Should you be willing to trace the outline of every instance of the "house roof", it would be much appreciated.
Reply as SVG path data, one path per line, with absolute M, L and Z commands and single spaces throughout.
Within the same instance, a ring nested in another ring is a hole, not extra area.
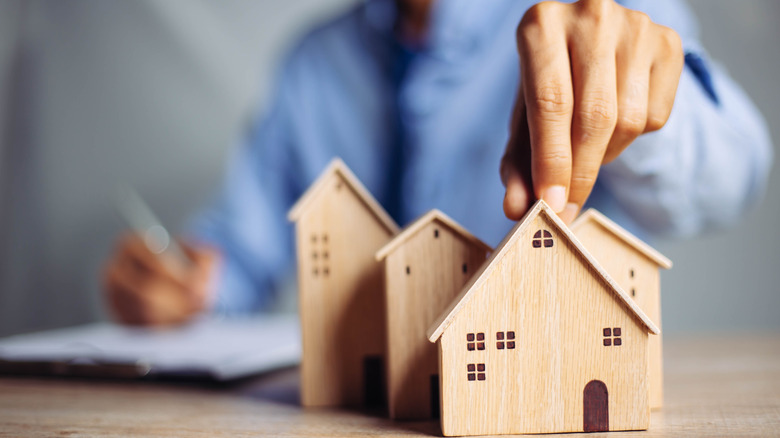
M 383 259 L 393 251 L 419 232 L 425 225 L 435 221 L 448 228 L 456 234 L 462 237 L 471 243 L 483 249 L 487 252 L 492 251 L 492 248 L 476 237 L 447 215 L 436 209 L 432 209 L 409 225 L 384 246 L 376 253 L 377 262 Z
M 670 269 L 673 263 L 666 257 L 644 242 L 599 212 L 594 209 L 589 209 L 578 217 L 572 224 L 570 228 L 575 231 L 584 224 L 593 221 L 595 222 L 643 255 L 651 260 L 659 266 L 665 269 Z
M 338 176 L 352 189 L 367 208 L 375 217 L 379 223 L 383 225 L 390 233 L 395 234 L 399 231 L 399 227 L 395 222 L 376 200 L 368 190 L 351 171 L 342 160 L 338 158 L 334 158 L 327 167 L 298 200 L 289 211 L 288 216 L 289 220 L 295 222 L 306 212 L 316 198 L 333 186 L 326 183 L 328 182 L 331 176 Z
M 539 200 L 514 227 L 507 235 L 488 260 L 463 288 L 460 293 L 436 321 L 429 330 L 428 337 L 430 342 L 435 342 L 450 325 L 460 311 L 473 296 L 478 288 L 489 276 L 509 250 L 514 247 L 513 243 L 532 222 L 534 218 L 540 214 L 545 214 L 559 231 L 575 248 L 593 268 L 598 276 L 633 315 L 653 334 L 659 334 L 660 330 L 652 321 L 607 273 L 604 269 L 579 241 L 573 233 L 544 201 Z

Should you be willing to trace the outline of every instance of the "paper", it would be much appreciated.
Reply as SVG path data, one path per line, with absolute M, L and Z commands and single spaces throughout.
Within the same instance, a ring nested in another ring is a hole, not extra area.
M 291 315 L 265 315 L 258 317 L 235 319 L 203 319 L 183 327 L 169 329 L 131 328 L 108 323 L 97 323 L 79 327 L 13 336 L 0 340 L 0 360 L 12 362 L 45 362 L 88 365 L 119 364 L 137 365 L 149 375 L 170 376 L 196 376 L 209 377 L 219 380 L 228 380 L 264 372 L 298 363 L 301 355 L 298 318 Z

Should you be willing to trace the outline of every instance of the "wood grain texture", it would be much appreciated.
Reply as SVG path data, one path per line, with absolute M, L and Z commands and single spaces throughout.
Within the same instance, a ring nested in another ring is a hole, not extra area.
M 335 162 L 318 179 L 292 211 L 290 217 L 296 221 L 296 244 L 298 263 L 299 305 L 302 328 L 301 401 L 304 406 L 332 406 L 359 405 L 371 399 L 384 399 L 384 394 L 377 394 L 384 385 L 385 324 L 384 279 L 382 267 L 373 256 L 397 231 L 395 224 L 386 220 L 386 215 L 365 189 L 340 162 Z
M 637 304 L 658 327 L 662 328 L 661 311 L 660 268 L 668 269 L 672 265 L 671 261 L 625 230 L 596 211 L 591 209 L 582 215 L 570 226 L 577 237 L 609 274 L 631 297 Z M 660 409 L 663 405 L 663 385 L 662 334 L 650 337 L 650 409 Z
M 385 264 L 388 347 L 388 409 L 391 419 L 417 419 L 432 418 L 432 401 L 438 400 L 438 394 L 432 395 L 432 389 L 438 390 L 438 382 L 432 385 L 432 375 L 438 380 L 438 358 L 436 346 L 426 340 L 426 332 L 429 326 L 459 292 L 461 288 L 485 260 L 490 250 L 489 246 L 480 241 L 441 212 L 433 211 L 417 220 L 391 240 L 378 254 Z
M 491 259 L 489 268 L 478 274 L 483 276 L 467 293 L 472 297 L 455 313 L 440 339 L 442 403 L 441 417 L 443 434 L 447 436 L 567 432 L 583 431 L 584 407 L 583 390 L 593 379 L 605 383 L 609 393 L 609 430 L 640 430 L 649 427 L 648 382 L 648 327 L 616 292 L 578 245 L 575 238 L 546 209 L 538 209 L 535 214 L 527 217 L 504 244 L 495 250 L 502 255 Z M 515 332 L 516 349 L 497 349 L 498 332 Z M 483 334 L 487 345 L 484 350 L 469 350 L 466 345 L 471 334 Z M 467 378 L 470 364 L 484 365 L 485 380 Z M 552 245 L 533 246 L 535 236 L 549 234 Z
M 150 436 L 161 437 L 244 437 L 271 436 L 283 438 L 336 436 L 349 437 L 432 437 L 441 434 L 437 420 L 396 422 L 377 416 L 354 411 L 331 409 L 302 409 L 298 404 L 299 373 L 292 369 L 231 386 L 219 387 L 143 382 L 122 382 L 17 378 L 0 377 L 0 437 L 36 437 L 62 436 L 95 437 Z M 667 336 L 665 345 L 666 399 L 664 410 L 651 413 L 651 427 L 645 432 L 613 432 L 582 435 L 589 438 L 693 438 L 719 436 L 736 438 L 777 436 L 780 429 L 780 334 L 740 336 L 720 334 L 711 336 L 675 338 Z M 544 436 L 572 438 L 571 434 Z

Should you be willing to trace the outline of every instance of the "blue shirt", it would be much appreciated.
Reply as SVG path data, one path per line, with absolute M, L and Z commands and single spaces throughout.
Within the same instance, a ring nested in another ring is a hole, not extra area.
M 514 31 L 526 9 L 535 2 L 516 0 L 440 0 L 435 4 L 425 46 L 412 52 L 395 40 L 393 29 L 397 13 L 392 0 L 368 1 L 307 34 L 291 52 L 281 68 L 268 111 L 259 116 L 234 157 L 218 200 L 196 223 L 197 236 L 219 247 L 225 257 L 220 276 L 218 308 L 229 313 L 256 310 L 267 306 L 281 278 L 294 266 L 293 226 L 286 221 L 286 211 L 335 156 L 341 157 L 401 226 L 433 208 L 441 209 L 490 245 L 496 245 L 513 225 L 501 210 L 504 191 L 497 171 L 508 137 L 508 122 L 520 76 Z M 687 56 L 671 118 L 661 131 L 641 136 L 615 161 L 603 167 L 588 203 L 639 235 L 691 235 L 735 221 L 763 193 L 771 161 L 771 145 L 762 117 L 738 86 L 719 67 L 711 65 L 698 42 L 696 25 L 686 5 L 676 0 L 623 1 L 624 6 L 645 11 L 655 22 L 673 28 L 681 35 Z

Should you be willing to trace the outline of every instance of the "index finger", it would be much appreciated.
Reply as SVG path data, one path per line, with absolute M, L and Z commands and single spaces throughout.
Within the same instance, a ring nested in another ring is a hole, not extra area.
M 521 62 L 523 91 L 525 95 L 531 145 L 532 177 L 534 189 L 537 198 L 545 200 L 555 212 L 563 211 L 567 203 L 572 164 L 571 137 L 571 129 L 573 106 L 573 94 L 570 61 L 565 33 L 553 30 L 559 28 L 561 24 L 550 24 L 534 23 L 532 17 L 530 24 L 522 24 L 518 34 L 518 46 Z

